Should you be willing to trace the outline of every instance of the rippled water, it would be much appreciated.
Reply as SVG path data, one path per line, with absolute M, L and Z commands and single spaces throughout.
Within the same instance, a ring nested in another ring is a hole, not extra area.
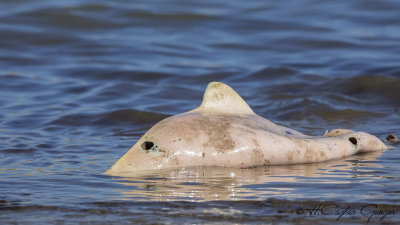
M 146 130 L 163 118 L 189 110 L 199 105 L 207 83 L 214 80 L 228 83 L 243 96 L 256 113 L 273 121 L 311 135 L 322 135 L 326 129 L 343 128 L 367 131 L 383 139 L 389 132 L 399 135 L 400 113 L 400 5 L 398 1 L 320 1 L 316 0 L 274 1 L 135 1 L 20 1 L 2 0 L 0 5 L 0 78 L 0 221 L 4 224 L 14 223 L 137 223 L 310 223 L 321 224 L 339 221 L 350 224 L 365 223 L 370 216 L 365 204 L 375 204 L 377 209 L 394 214 L 372 216 L 370 222 L 395 223 L 400 220 L 400 153 L 398 145 L 384 152 L 351 156 L 345 159 L 313 164 L 246 169 L 216 168 L 184 168 L 180 170 L 152 171 L 132 177 L 112 177 L 102 174 L 131 147 Z M 336 211 L 348 209 L 347 214 L 339 218 Z

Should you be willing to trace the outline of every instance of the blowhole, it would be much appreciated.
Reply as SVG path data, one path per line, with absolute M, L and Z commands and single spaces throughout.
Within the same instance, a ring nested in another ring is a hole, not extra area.
M 154 143 L 153 142 L 145 141 L 141 146 L 143 150 L 147 150 L 147 151 L 151 149 L 154 145 Z
M 398 141 L 397 137 L 393 134 L 389 134 L 386 139 L 387 141 L 392 142 L 397 142 Z
M 357 145 L 357 139 L 354 137 L 350 137 L 349 140 L 352 144 Z

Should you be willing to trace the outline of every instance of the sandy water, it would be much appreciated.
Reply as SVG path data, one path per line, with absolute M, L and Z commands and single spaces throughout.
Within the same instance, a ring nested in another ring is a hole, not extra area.
M 376 223 L 396 224 L 400 219 L 400 153 L 398 145 L 387 151 L 353 156 L 324 163 L 247 169 L 213 168 L 188 168 L 151 172 L 131 177 L 113 177 L 102 174 L 133 145 L 146 130 L 163 118 L 187 111 L 199 105 L 206 85 L 211 81 L 222 81 L 232 86 L 258 114 L 282 125 L 313 135 L 322 135 L 326 129 L 343 128 L 366 131 L 383 139 L 390 133 L 400 134 L 400 25 L 398 15 L 400 4 L 396 1 L 367 1 L 331 2 L 308 0 L 275 2 L 255 1 L 232 1 L 225 3 L 218 1 L 137 1 L 129 3 L 122 1 L 20 1 L 2 0 L 0 5 L 0 81 L 0 220 L 2 224 L 41 224 L 45 223 L 76 224 L 148 223 L 157 224 L 253 223 L 320 224 L 341 222 L 351 224 Z

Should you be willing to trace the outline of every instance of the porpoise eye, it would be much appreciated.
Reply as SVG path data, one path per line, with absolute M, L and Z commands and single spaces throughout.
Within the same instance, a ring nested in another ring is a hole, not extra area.
M 143 142 L 141 146 L 143 150 L 146 150 L 147 151 L 151 149 L 152 147 L 153 149 L 154 143 L 152 142 L 146 141 L 144 142 Z
M 357 139 L 354 137 L 350 137 L 349 140 L 352 144 L 357 145 Z

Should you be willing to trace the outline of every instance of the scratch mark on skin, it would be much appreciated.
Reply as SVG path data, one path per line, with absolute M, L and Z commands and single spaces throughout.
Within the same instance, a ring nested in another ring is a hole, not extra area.
M 289 151 L 287 154 L 288 161 L 292 161 L 293 157 L 294 157 L 295 153 L 294 151 Z
M 306 148 L 306 151 L 304 153 L 304 158 L 305 158 L 307 162 L 313 162 L 313 154 L 312 150 L 311 150 L 308 148 Z
M 210 147 L 215 149 L 219 153 L 223 153 L 234 150 L 236 146 L 235 142 L 231 136 L 229 129 L 231 126 L 231 122 L 225 118 L 221 117 L 216 117 L 214 118 L 205 118 L 197 119 L 198 125 L 200 129 L 204 131 L 208 137 L 208 139 L 204 144 L 203 142 L 203 147 L 206 148 Z

